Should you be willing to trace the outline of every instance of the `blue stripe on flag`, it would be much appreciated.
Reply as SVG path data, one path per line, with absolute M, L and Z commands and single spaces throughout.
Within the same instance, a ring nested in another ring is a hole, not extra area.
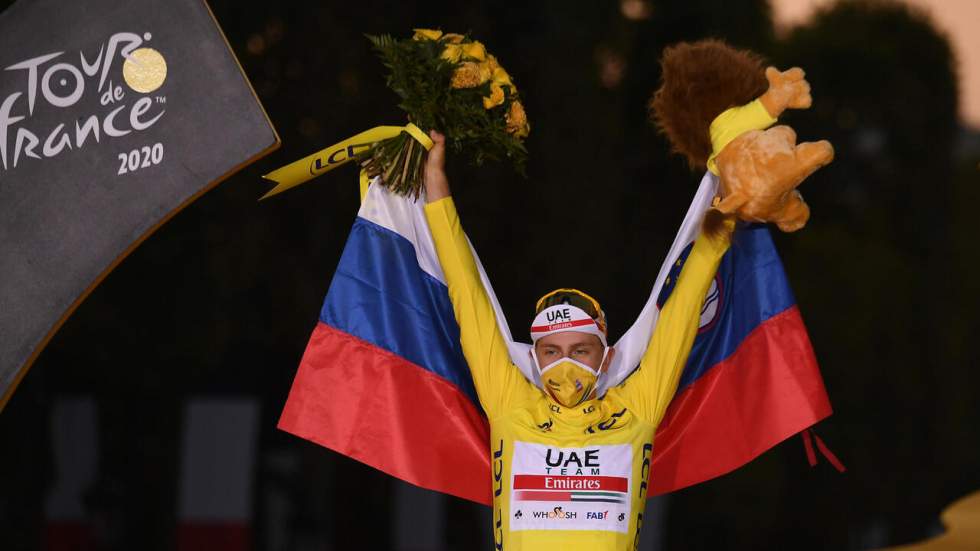
M 389 351 L 448 380 L 468 395 L 475 405 L 479 403 L 460 345 L 460 335 L 446 285 L 419 268 L 414 247 L 404 236 L 359 217 L 355 222 L 321 310 L 320 319 L 325 323 Z
M 735 233 L 731 248 L 722 259 L 718 272 L 721 283 L 721 305 L 717 318 L 696 339 L 679 385 L 678 392 L 695 381 L 709 369 L 733 354 L 747 336 L 763 322 L 793 306 L 795 299 L 768 229 L 765 225 L 755 224 L 739 228 Z M 674 271 L 679 271 L 676 266 L 671 275 L 671 281 L 677 280 Z M 662 294 L 659 302 L 663 302 L 666 295 Z M 682 256 L 685 260 L 689 247 Z M 664 293 L 672 290 L 665 286 Z

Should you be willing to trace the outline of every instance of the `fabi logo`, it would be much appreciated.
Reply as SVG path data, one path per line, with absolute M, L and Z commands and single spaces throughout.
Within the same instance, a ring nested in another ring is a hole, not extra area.
M 597 520 L 607 520 L 609 513 L 609 511 L 595 512 L 590 511 L 586 513 L 586 519 L 588 520 L 592 519 Z
M 97 53 L 78 51 L 76 56 L 59 51 L 34 57 L 5 67 L 4 77 L 20 79 L 20 90 L 6 96 L 0 103 L 0 165 L 5 170 L 14 168 L 25 158 L 41 159 L 54 157 L 67 150 L 78 149 L 106 138 L 113 138 L 147 130 L 160 120 L 165 112 L 166 96 L 145 96 L 157 90 L 166 82 L 168 67 L 163 55 L 155 49 L 141 46 L 153 39 L 151 33 L 140 34 L 121 32 L 112 35 L 100 45 Z M 87 115 L 68 110 L 63 117 L 64 122 L 45 129 L 30 128 L 28 123 L 37 111 L 52 109 L 70 109 L 88 94 L 98 94 L 99 104 L 108 111 Z M 158 155 L 150 155 L 147 147 L 147 160 L 162 158 L 162 145 Z M 114 83 L 111 74 L 116 75 L 126 87 Z M 129 92 L 143 95 L 130 102 Z M 113 72 L 121 60 L 122 70 Z

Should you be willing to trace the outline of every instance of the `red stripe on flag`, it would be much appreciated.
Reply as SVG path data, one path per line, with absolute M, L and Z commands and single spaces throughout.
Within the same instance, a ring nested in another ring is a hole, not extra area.
M 574 491 L 583 490 L 628 492 L 628 479 L 621 477 L 599 476 L 561 476 L 539 475 L 514 475 L 514 489 L 543 490 L 569 490 Z
M 231 551 L 248 551 L 251 547 L 252 532 L 246 523 L 195 522 L 181 521 L 177 529 L 177 551 L 210 551 L 214 550 Z
M 532 491 L 519 491 L 514 493 L 517 501 L 572 501 L 571 492 Z
M 798 308 L 794 306 L 764 321 L 748 335 L 733 354 L 712 368 L 673 400 L 656 434 L 650 480 L 650 495 L 662 494 L 728 473 L 750 461 L 779 442 L 811 426 L 829 415 L 832 411 L 813 351 Z M 683 439 L 683 446 L 676 445 Z
M 480 409 L 458 388 L 441 377 L 390 352 L 320 322 L 314 330 L 302 360 L 278 425 L 280 429 L 327 447 L 415 485 L 489 505 L 491 501 L 489 453 L 489 426 Z

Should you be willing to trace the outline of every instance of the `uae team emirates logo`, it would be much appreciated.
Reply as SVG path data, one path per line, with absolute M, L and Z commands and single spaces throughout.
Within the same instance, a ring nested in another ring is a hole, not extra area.
M 581 457 L 575 449 L 567 452 L 558 449 L 548 448 L 545 456 L 546 470 L 549 474 L 539 475 L 514 475 L 514 487 L 517 501 L 557 501 L 603 503 L 625 503 L 628 498 L 628 479 L 621 476 L 602 476 L 598 449 L 586 449 Z M 563 473 L 575 472 L 575 474 L 556 474 Z M 551 475 L 552 469 L 557 473 Z
M 517 511 L 511 517 L 511 530 L 534 529 L 578 529 L 626 532 L 630 510 L 630 487 L 632 450 L 630 445 L 592 446 L 584 448 L 561 448 L 516 441 L 512 471 L 512 485 L 511 508 Z

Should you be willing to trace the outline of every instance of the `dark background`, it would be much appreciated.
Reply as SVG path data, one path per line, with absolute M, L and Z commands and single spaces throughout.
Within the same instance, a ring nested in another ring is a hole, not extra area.
M 846 2 L 831 7 L 784 37 L 777 37 L 767 1 L 639 1 L 640 19 L 630 19 L 620 2 L 306 2 L 210 1 L 210 5 L 283 139 L 282 149 L 212 190 L 149 238 L 92 293 L 41 355 L 0 417 L 0 529 L 4 549 L 38 549 L 42 543 L 45 492 L 52 486 L 51 405 L 58 396 L 89 395 L 96 401 L 101 439 L 97 478 L 88 492 L 89 514 L 103 527 L 97 549 L 171 549 L 174 545 L 177 464 L 183 402 L 190 396 L 245 396 L 261 401 L 261 413 L 252 531 L 255 549 L 267 549 L 265 534 L 283 530 L 322 549 L 385 549 L 397 546 L 388 522 L 370 522 L 358 511 L 389 512 L 393 484 L 385 475 L 275 429 L 276 421 L 358 206 L 355 168 L 344 168 L 260 205 L 256 200 L 268 187 L 259 175 L 371 126 L 405 120 L 363 33 L 407 35 L 417 25 L 474 34 L 502 61 L 523 93 L 532 127 L 526 180 L 503 165 L 476 169 L 450 160 L 449 173 L 462 217 L 514 329 L 529 324 L 534 299 L 558 285 L 586 289 L 604 304 L 615 340 L 637 316 L 701 175 L 691 172 L 647 123 L 646 101 L 660 79 L 657 60 L 665 44 L 714 36 L 759 51 L 780 67 L 803 66 L 814 89 L 814 108 L 784 116 L 803 140 L 830 139 L 838 158 L 803 184 L 813 215 L 804 231 L 776 237 L 819 358 L 835 414 L 817 429 L 849 469 L 843 476 L 824 463 L 809 469 L 799 439 L 792 438 L 735 473 L 671 495 L 664 525 L 668 549 L 865 549 L 913 541 L 937 533 L 941 508 L 980 487 L 980 414 L 975 333 L 978 327 L 975 229 L 980 137 L 957 122 L 957 79 L 949 42 L 927 17 L 894 2 Z M 485 548 L 479 508 L 452 497 L 446 512 L 446 548 Z M 292 506 L 288 527 L 268 525 L 263 488 L 282 487 Z M 300 466 L 284 475 L 264 459 L 287 452 Z M 355 502 L 343 490 L 353 484 L 365 490 Z M 533 238 L 561 227 L 562 239 Z

